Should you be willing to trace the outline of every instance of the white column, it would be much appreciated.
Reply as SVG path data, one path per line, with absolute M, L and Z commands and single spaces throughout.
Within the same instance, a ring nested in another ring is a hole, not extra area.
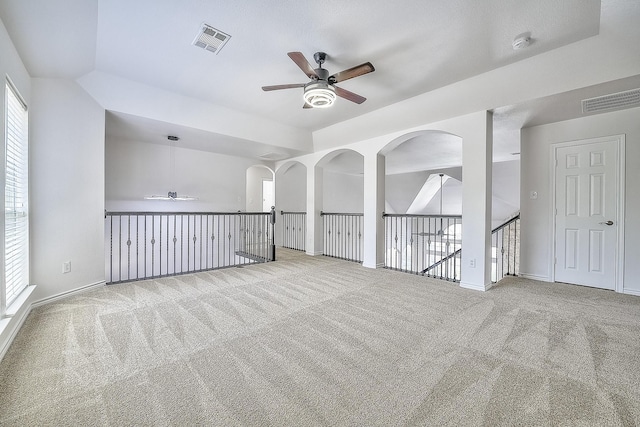
M 306 210 L 307 214 L 306 223 L 306 254 L 315 256 L 323 254 L 323 230 L 322 219 L 320 215 L 323 203 L 323 169 L 315 165 L 307 167 L 307 192 Z
M 462 221 L 463 225 L 462 238 L 462 262 L 460 287 L 484 291 L 491 287 L 491 215 L 492 189 L 492 146 L 493 142 L 492 113 L 488 112 L 480 112 L 473 119 L 472 131 L 463 137 L 463 168 Z
M 382 216 L 385 205 L 385 157 L 379 153 L 369 154 L 364 156 L 364 229 L 363 244 L 364 248 L 363 257 L 363 266 L 370 268 L 379 268 L 384 266 L 384 220 Z

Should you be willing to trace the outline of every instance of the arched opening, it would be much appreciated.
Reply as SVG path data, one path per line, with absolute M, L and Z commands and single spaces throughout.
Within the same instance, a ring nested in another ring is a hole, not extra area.
M 267 212 L 271 210 L 271 207 L 275 205 L 275 174 L 272 169 L 264 165 L 254 165 L 246 169 L 246 212 Z
M 462 228 L 462 138 L 447 132 L 437 131 L 422 131 L 405 135 L 387 144 L 380 152 L 385 155 L 385 265 L 390 268 L 452 280 L 460 280 L 460 255 Z
M 431 130 L 407 134 L 389 143 L 379 152 L 385 156 L 386 169 L 385 182 L 385 263 L 390 267 L 426 275 L 457 281 L 461 280 L 462 221 L 463 179 L 462 157 L 463 138 L 447 132 Z M 517 231 L 500 232 L 501 228 L 518 215 L 520 198 L 519 185 L 519 159 L 501 158 L 491 164 L 490 221 L 487 225 L 488 233 L 492 229 L 496 231 L 491 236 L 491 246 L 489 255 L 491 266 L 491 280 L 495 282 L 501 277 L 502 266 L 506 263 L 505 249 L 514 255 L 518 251 L 513 242 L 519 241 Z M 472 269 L 476 268 L 477 258 L 470 256 L 464 267 Z M 473 202 L 466 211 L 467 219 L 473 220 Z M 470 240 L 475 248 L 483 246 L 480 240 Z M 516 223 L 508 230 L 517 229 Z M 466 161 L 467 167 L 474 164 Z M 467 197 L 467 202 L 474 199 Z M 474 188 L 472 182 L 467 184 Z
M 351 150 L 339 150 L 328 154 L 319 161 L 316 166 L 322 168 L 323 172 L 323 211 L 327 212 L 352 213 L 363 213 L 364 175 L 364 157 L 358 152 Z
M 358 152 L 346 149 L 332 152 L 326 155 L 317 163 L 316 167 L 322 170 L 322 226 L 323 251 L 325 255 L 359 262 L 363 262 L 364 208 L 364 157 Z
M 306 248 L 306 235 L 307 169 L 305 165 L 296 161 L 292 161 L 281 165 L 276 171 L 276 194 L 277 222 L 276 245 L 282 247 L 304 251 Z

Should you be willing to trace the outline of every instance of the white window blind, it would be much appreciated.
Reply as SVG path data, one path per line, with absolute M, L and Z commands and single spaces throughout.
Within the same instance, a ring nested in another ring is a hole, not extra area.
M 14 89 L 12 85 L 7 82 L 5 91 L 6 95 L 6 132 L 5 151 L 6 155 L 5 170 L 5 251 L 4 255 L 5 277 L 4 301 L 5 307 L 9 306 L 22 291 L 27 287 L 29 279 L 29 244 L 28 191 L 28 116 L 26 106 Z

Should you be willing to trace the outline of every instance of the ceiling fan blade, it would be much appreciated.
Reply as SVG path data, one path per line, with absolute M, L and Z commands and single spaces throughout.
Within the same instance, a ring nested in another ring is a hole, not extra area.
M 354 93 L 344 89 L 334 86 L 336 93 L 338 96 L 358 104 L 362 104 L 367 99 L 355 93 Z
M 340 82 L 356 77 L 375 71 L 374 66 L 369 62 L 367 62 L 337 73 L 329 77 L 329 81 L 336 83 Z
M 289 52 L 288 55 L 298 66 L 309 78 L 318 77 L 316 72 L 301 52 Z
M 299 84 L 290 84 L 280 85 L 264 86 L 262 87 L 263 91 L 268 91 L 285 89 L 296 88 L 304 87 L 305 86 L 304 82 Z

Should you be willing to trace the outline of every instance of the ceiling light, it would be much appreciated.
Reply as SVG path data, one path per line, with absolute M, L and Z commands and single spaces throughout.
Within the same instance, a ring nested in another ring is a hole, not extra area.
M 198 198 L 197 197 L 187 196 L 179 196 L 178 197 L 177 192 L 173 192 L 169 191 L 167 196 L 154 195 L 150 196 L 145 196 L 144 199 L 147 200 L 161 200 L 182 201 L 191 201 L 198 200 Z
M 318 81 L 307 84 L 304 89 L 304 102 L 314 108 L 328 108 L 335 102 L 336 98 L 335 88 L 324 81 Z

